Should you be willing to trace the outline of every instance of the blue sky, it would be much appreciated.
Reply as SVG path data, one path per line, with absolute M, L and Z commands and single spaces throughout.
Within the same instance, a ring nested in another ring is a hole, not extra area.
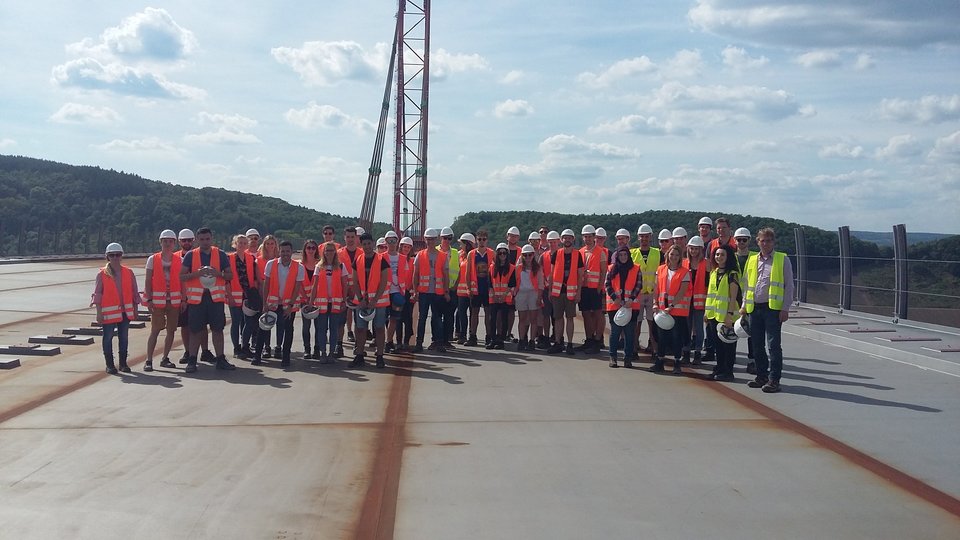
M 960 233 L 960 4 L 956 0 L 784 1 L 745 0 L 488 2 L 433 2 L 428 225 L 441 227 L 466 211 L 524 209 L 569 212 L 633 213 L 650 209 L 682 209 L 766 215 L 821 227 L 888 231 L 893 223 L 905 223 L 910 231 Z M 226 9 L 214 2 L 5 2 L 0 11 L 0 152 L 104 167 L 189 186 L 217 186 L 280 197 L 290 202 L 338 214 L 358 215 L 363 196 L 393 31 L 396 2 L 237 2 Z M 389 222 L 392 174 L 384 172 L 376 218 Z

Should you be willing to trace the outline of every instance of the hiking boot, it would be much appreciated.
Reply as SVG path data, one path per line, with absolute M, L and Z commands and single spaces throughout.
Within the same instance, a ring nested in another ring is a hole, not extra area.
M 753 388 L 763 388 L 768 383 L 768 379 L 759 376 L 752 380 L 747 383 L 748 387 Z
M 781 391 L 781 388 L 779 382 L 775 380 L 769 380 L 762 388 L 763 393 L 777 393 Z

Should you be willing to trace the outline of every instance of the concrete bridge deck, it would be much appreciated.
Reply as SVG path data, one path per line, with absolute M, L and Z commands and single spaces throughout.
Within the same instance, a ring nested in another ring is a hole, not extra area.
M 178 369 L 142 372 L 147 330 L 131 330 L 132 374 L 105 375 L 99 345 L 63 345 L 60 356 L 21 357 L 21 367 L 0 372 L 0 533 L 3 538 L 401 538 L 405 539 L 756 538 L 960 538 L 960 354 L 930 350 L 960 346 L 960 338 L 944 329 L 905 327 L 802 307 L 785 327 L 783 393 L 770 395 L 748 388 L 741 365 L 734 383 L 708 382 L 700 376 L 710 370 L 685 367 L 684 376 L 656 375 L 641 369 L 610 369 L 604 356 L 534 354 L 461 348 L 441 355 L 388 356 L 388 369 L 348 369 L 346 361 L 330 366 L 297 358 L 286 372 L 274 361 L 258 368 L 239 360 L 236 372 L 220 372 L 205 363 L 191 376 Z M 87 306 L 97 263 L 80 261 L 0 265 L 0 345 L 26 343 L 30 336 L 60 333 L 63 328 L 89 325 L 95 311 Z M 888 341 L 876 336 L 940 338 L 940 342 Z M 890 328 L 895 332 L 849 332 Z

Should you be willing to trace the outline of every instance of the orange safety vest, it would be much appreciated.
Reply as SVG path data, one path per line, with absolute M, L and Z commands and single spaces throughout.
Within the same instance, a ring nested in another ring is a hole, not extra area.
M 281 296 L 279 284 L 279 273 L 280 259 L 279 257 L 274 260 L 273 274 L 270 277 L 267 300 L 268 306 L 293 306 L 301 299 L 292 297 L 296 284 L 297 276 L 299 272 L 300 263 L 296 260 L 292 260 L 289 268 Z
M 235 307 L 241 307 L 243 300 L 243 289 L 240 283 L 238 267 L 236 261 L 236 252 L 228 254 L 228 258 L 232 272 L 232 277 L 228 286 L 229 294 L 229 305 Z M 254 256 L 249 252 L 245 252 L 244 257 L 246 264 L 246 271 L 248 284 L 252 287 L 257 283 L 254 277 Z
M 495 303 L 494 299 L 495 295 L 503 295 L 503 302 L 509 305 L 513 305 L 513 297 L 508 286 L 510 279 L 514 274 L 516 266 L 510 262 L 508 271 L 502 275 L 495 275 L 492 266 L 490 272 L 490 276 L 492 285 L 488 291 L 488 299 L 490 303 Z
M 356 259 L 356 270 L 359 281 L 358 285 L 361 292 L 366 296 L 368 301 L 374 301 L 377 308 L 390 306 L 389 288 L 385 287 L 383 292 L 379 298 L 374 298 L 380 285 L 382 260 L 382 254 L 376 253 L 374 256 L 371 269 L 368 277 L 366 271 L 366 260 L 362 252 Z
M 204 289 L 198 277 L 187 281 L 186 288 L 187 300 L 189 304 L 199 304 L 203 296 Z M 226 284 L 223 278 L 217 277 L 214 286 L 209 289 L 213 302 L 218 303 L 226 303 Z M 200 248 L 195 248 L 191 251 L 192 255 L 191 273 L 197 272 L 200 267 Z M 219 271 L 220 267 L 219 249 L 215 247 L 211 247 L 210 266 Z
M 398 267 L 397 271 L 398 275 L 398 285 L 402 294 L 412 289 L 413 259 L 411 257 L 398 253 Z
M 459 260 L 460 258 L 460 278 L 457 285 L 456 292 L 457 297 L 470 297 L 470 288 L 467 275 L 468 263 L 468 257 L 469 253 L 465 253 L 461 249 Z
M 357 248 L 352 259 L 346 247 L 346 245 L 338 250 L 338 256 L 342 264 L 346 265 L 348 286 L 353 286 L 353 272 L 355 268 L 355 258 L 362 257 L 363 252 L 361 248 Z
M 571 265 L 567 281 L 567 291 L 566 295 L 569 300 L 574 300 L 576 297 L 576 293 L 578 274 L 579 269 L 582 265 L 583 254 L 578 250 L 572 250 Z M 563 249 L 558 249 L 552 257 L 554 261 L 553 268 L 553 276 L 551 288 L 551 297 L 559 297 L 560 295 L 563 283 L 564 258 Z
M 159 252 L 154 254 L 154 265 L 152 270 L 153 274 L 151 279 L 152 289 L 152 295 L 150 300 L 155 308 L 162 308 L 167 307 L 168 303 L 167 298 L 167 293 L 169 293 L 169 305 L 173 307 L 179 307 L 182 302 L 180 276 L 182 262 L 182 258 L 173 253 L 171 264 L 169 283 L 164 277 L 162 269 L 162 253 Z
M 585 245 L 580 250 L 585 260 L 585 275 L 583 287 L 598 289 L 600 288 L 600 279 L 602 256 L 605 248 L 595 245 L 593 249 L 588 251 Z
M 430 293 L 429 286 L 431 274 L 431 270 L 429 267 L 429 256 L 426 249 L 416 255 L 416 263 L 418 267 L 418 282 L 416 285 L 418 293 Z M 436 251 L 437 255 L 433 271 L 433 275 L 435 275 L 435 288 L 434 292 L 441 295 L 445 293 L 442 280 L 444 274 L 447 270 L 447 254 L 441 251 Z
M 467 277 L 470 295 L 478 295 L 478 286 L 476 272 L 476 260 L 481 248 L 475 248 L 469 252 L 468 256 Z M 484 249 L 486 254 L 488 269 L 495 257 L 495 251 L 488 247 Z
M 682 285 L 683 278 L 689 271 L 682 266 L 678 267 L 674 272 L 673 278 L 668 285 L 668 268 L 665 263 L 659 267 L 657 272 L 658 294 L 656 301 L 660 309 L 671 308 L 670 314 L 673 316 L 686 316 L 689 314 L 690 298 L 690 292 L 689 287 L 684 297 L 677 297 Z
M 320 313 L 327 313 L 329 308 L 332 313 L 342 313 L 344 306 L 344 296 L 343 291 L 341 266 L 338 259 L 338 264 L 333 264 L 329 290 L 326 275 L 327 270 L 325 266 L 318 264 L 314 273 L 314 277 L 312 283 L 314 298 L 313 305 L 319 308 Z
M 549 281 L 552 275 L 552 268 L 551 253 L 548 251 L 539 254 L 541 266 L 544 277 L 546 284 L 549 284 Z
M 701 260 L 697 270 L 696 275 L 691 284 L 692 300 L 692 309 L 697 310 L 705 310 L 707 291 L 707 280 L 709 273 L 706 269 L 706 260 Z M 680 264 L 689 271 L 690 267 L 689 259 L 683 259 Z
M 611 276 L 611 286 L 616 295 L 616 299 L 608 298 L 606 306 L 606 311 L 617 311 L 620 307 L 619 302 L 621 298 L 625 298 L 627 294 L 632 293 L 636 286 L 636 282 L 640 273 L 640 265 L 634 264 L 627 273 L 626 283 L 621 286 L 619 272 Z M 640 310 L 640 298 L 635 298 L 629 305 L 631 310 Z M 613 264 L 608 267 L 608 272 L 613 272 Z
M 136 315 L 134 300 L 136 292 L 133 287 L 134 277 L 133 271 L 125 266 L 121 266 L 120 281 L 121 296 L 118 296 L 118 289 L 115 279 L 105 273 L 103 269 L 100 270 L 102 287 L 103 287 L 101 305 L 102 324 L 110 324 L 121 323 L 124 313 L 129 321 L 135 320 Z

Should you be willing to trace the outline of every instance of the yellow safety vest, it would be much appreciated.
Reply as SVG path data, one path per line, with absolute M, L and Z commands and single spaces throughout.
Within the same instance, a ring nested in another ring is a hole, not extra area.
M 782 310 L 784 302 L 785 290 L 783 268 L 786 263 L 786 254 L 778 251 L 773 253 L 773 258 L 770 279 L 769 294 L 769 307 L 773 310 Z M 747 313 L 752 313 L 755 306 L 755 291 L 758 278 L 758 263 L 759 253 L 751 253 L 746 264 L 747 285 L 744 297 L 744 303 Z
M 719 272 L 715 269 L 710 274 L 705 311 L 705 318 L 708 320 L 714 320 L 722 323 L 725 319 L 727 314 L 733 314 L 735 321 L 738 317 L 739 308 L 734 300 L 734 306 L 730 306 L 729 281 L 729 273 L 724 273 L 724 279 L 719 279 Z
M 640 248 L 631 249 L 631 257 L 634 263 L 640 266 L 642 278 L 642 293 L 649 294 L 653 292 L 656 281 L 656 274 L 660 259 L 660 249 L 651 247 L 649 251 L 646 259 L 644 259 Z

